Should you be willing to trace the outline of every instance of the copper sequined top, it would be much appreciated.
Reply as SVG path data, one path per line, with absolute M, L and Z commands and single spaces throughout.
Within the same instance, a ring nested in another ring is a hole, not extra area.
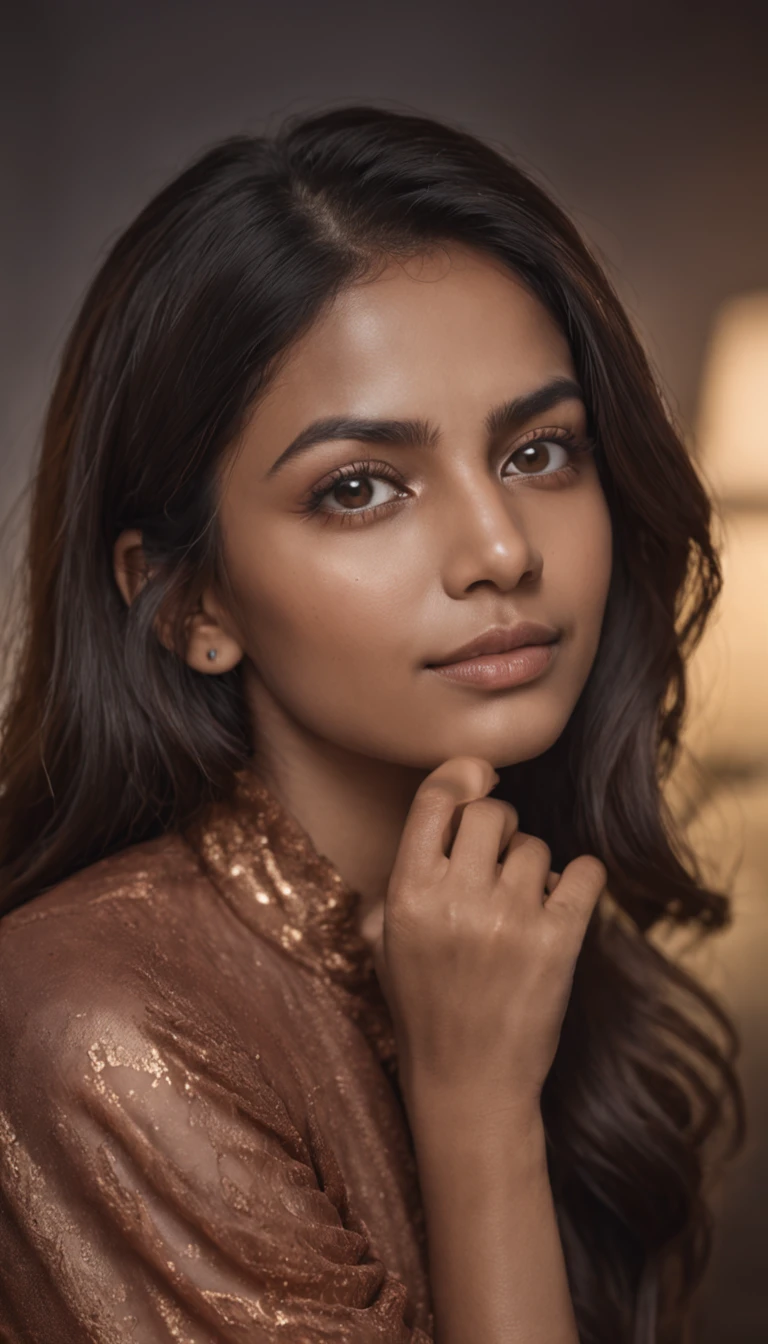
M 236 1344 L 347 1342 L 351 1344 L 427 1344 L 432 1331 L 422 1212 L 412 1143 L 397 1085 L 391 1018 L 353 915 L 357 897 L 295 819 L 252 774 L 242 774 L 235 805 L 218 805 L 195 831 L 142 843 L 92 866 L 0 919 L 0 1339 L 3 1344 Z

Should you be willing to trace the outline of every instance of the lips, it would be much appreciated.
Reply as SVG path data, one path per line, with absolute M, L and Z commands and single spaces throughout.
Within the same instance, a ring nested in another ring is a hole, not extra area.
M 503 653 L 528 645 L 537 645 L 554 643 L 559 637 L 559 632 L 551 627 L 540 623 L 525 621 L 509 627 L 493 627 L 447 654 L 426 664 L 428 667 L 445 666 L 480 656 Z

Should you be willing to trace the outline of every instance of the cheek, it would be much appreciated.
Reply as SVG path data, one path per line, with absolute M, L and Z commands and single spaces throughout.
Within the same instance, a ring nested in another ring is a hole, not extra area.
M 402 626 L 396 618 L 404 597 L 394 567 L 380 562 L 372 565 L 370 555 L 359 554 L 356 562 L 354 545 L 349 545 L 343 555 L 340 547 L 335 557 L 308 539 L 302 546 L 301 539 L 288 551 L 276 545 L 261 555 L 245 552 L 230 561 L 230 573 L 236 594 L 247 654 L 268 678 L 270 668 L 286 685 L 286 678 L 306 680 L 307 667 L 318 677 L 324 669 L 342 681 L 352 681 L 355 667 L 370 670 L 393 658 L 393 631 Z
M 266 572 L 246 574 L 238 589 L 240 620 L 255 696 L 262 690 L 308 730 L 349 750 L 389 759 L 393 749 L 407 759 L 408 743 L 418 730 L 416 724 L 404 728 L 404 744 L 393 748 L 397 736 L 392 725 L 408 718 L 408 708 L 413 690 L 413 631 L 402 615 L 408 604 L 393 568 L 353 566 L 348 558 L 342 569 L 326 560 L 319 565 L 316 552 L 311 563 L 282 562 L 276 555 Z
M 577 626 L 581 630 L 585 653 L 591 657 L 597 646 L 611 578 L 613 551 L 611 517 L 602 491 L 596 491 L 573 529 L 564 528 L 558 559 L 561 590 Z

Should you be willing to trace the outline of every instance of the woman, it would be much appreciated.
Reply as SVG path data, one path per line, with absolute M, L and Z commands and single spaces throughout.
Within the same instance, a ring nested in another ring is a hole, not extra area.
M 286 124 L 273 140 L 240 136 L 210 149 L 153 200 L 109 252 L 73 326 L 51 402 L 32 509 L 28 625 L 7 707 L 2 759 L 0 997 L 3 1038 L 2 1336 L 5 1341 L 480 1341 L 680 1342 L 710 1245 L 706 1187 L 718 1150 L 737 1147 L 743 1126 L 734 1030 L 720 1007 L 648 939 L 659 920 L 717 930 L 728 920 L 727 898 L 704 887 L 659 791 L 675 757 L 685 701 L 684 665 L 721 587 L 707 496 L 663 407 L 636 339 L 607 281 L 560 210 L 517 167 L 467 134 L 429 120 L 354 106 Z

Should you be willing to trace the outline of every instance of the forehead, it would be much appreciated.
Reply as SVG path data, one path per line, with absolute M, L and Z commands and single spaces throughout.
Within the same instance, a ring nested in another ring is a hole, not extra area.
M 254 414 L 261 430 L 287 440 L 315 417 L 343 413 L 376 416 L 427 416 L 438 421 L 450 415 L 484 415 L 490 404 L 530 391 L 559 375 L 574 376 L 573 364 L 567 340 L 541 302 L 500 262 L 462 247 L 450 246 L 428 255 L 390 263 L 374 276 L 342 290 L 282 359 L 277 376 Z

